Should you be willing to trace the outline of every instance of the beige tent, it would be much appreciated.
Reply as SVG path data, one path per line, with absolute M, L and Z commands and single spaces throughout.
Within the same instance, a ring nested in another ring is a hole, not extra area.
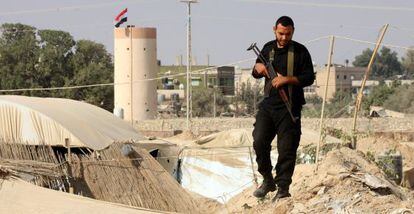
M 0 138 L 7 142 L 16 142 L 34 145 L 44 144 L 49 145 L 64 145 L 65 138 L 69 138 L 71 146 L 87 147 L 96 150 L 100 150 L 105 148 L 114 142 L 118 141 L 139 140 L 144 138 L 126 122 L 116 117 L 108 111 L 92 105 L 82 102 L 68 99 L 54 98 L 44 98 L 20 96 L 0 96 Z

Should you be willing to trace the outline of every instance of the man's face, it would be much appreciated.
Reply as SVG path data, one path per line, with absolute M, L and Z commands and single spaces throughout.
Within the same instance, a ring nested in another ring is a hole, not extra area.
M 293 36 L 294 30 L 292 26 L 290 25 L 286 27 L 279 23 L 278 25 L 273 27 L 274 32 L 278 43 L 278 46 L 281 48 L 285 47 L 291 40 Z

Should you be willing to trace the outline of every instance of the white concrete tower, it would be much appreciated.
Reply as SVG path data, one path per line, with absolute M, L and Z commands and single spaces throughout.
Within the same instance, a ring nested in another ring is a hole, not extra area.
M 115 84 L 114 89 L 114 105 L 115 107 L 114 112 L 119 111 L 123 112 L 123 116 L 124 120 L 128 121 L 132 124 L 136 121 L 150 119 L 154 119 L 157 112 L 157 101 L 156 80 L 150 80 L 156 77 L 159 69 L 157 62 L 156 37 L 156 28 L 140 28 L 127 26 L 126 28 L 115 28 L 114 31 L 115 42 L 114 47 L 114 65 L 115 69 L 114 80 Z

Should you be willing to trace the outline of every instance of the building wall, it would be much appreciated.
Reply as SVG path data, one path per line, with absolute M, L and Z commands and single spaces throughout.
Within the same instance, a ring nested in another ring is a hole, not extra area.
M 317 95 L 318 96 L 323 98 L 324 96 L 325 87 L 326 83 L 326 79 L 328 78 L 327 66 L 323 67 L 318 67 L 316 70 L 316 79 L 314 83 L 315 86 L 316 84 L 315 91 Z M 333 96 L 336 91 L 336 76 L 335 67 L 331 66 L 329 75 L 329 79 L 327 93 L 327 100 L 329 100 L 334 97 Z
M 193 89 L 209 87 L 218 86 L 216 87 L 220 88 L 225 95 L 234 95 L 235 87 L 234 81 L 235 77 L 235 68 L 232 66 L 224 66 L 220 67 L 208 66 L 192 66 L 191 69 L 191 83 Z M 183 88 L 186 88 L 186 66 L 161 66 L 159 76 L 165 76 L 177 74 L 181 73 L 183 75 L 171 77 L 168 77 L 168 82 L 172 83 L 175 78 L 181 84 L 183 84 Z M 158 89 L 163 89 L 162 81 L 158 81 L 157 84 Z M 179 88 L 175 84 L 174 89 Z
M 351 92 L 352 88 L 352 81 L 362 80 L 365 72 L 365 68 L 363 67 L 335 67 L 336 74 L 335 79 L 336 77 L 336 85 L 337 91 Z
M 114 29 L 115 42 L 114 49 L 114 55 L 115 73 L 114 78 L 115 82 L 114 91 L 116 109 L 122 108 L 124 113 L 124 119 L 128 121 L 135 121 L 155 118 L 157 109 L 157 102 L 156 81 L 149 80 L 155 78 L 159 69 L 157 63 L 156 28 L 144 28 L 128 27 L 126 28 L 118 28 Z
M 329 78 L 327 94 L 327 100 L 332 99 L 335 93 L 339 91 L 347 92 L 351 92 L 353 89 L 352 85 L 352 81 L 361 80 L 363 77 L 366 68 L 360 67 L 347 67 L 336 65 L 332 65 L 330 69 L 330 73 Z M 315 91 L 318 96 L 323 98 L 324 95 L 326 79 L 328 75 L 326 66 L 322 67 L 319 67 L 315 70 L 317 71 L 316 76 L 316 80 L 314 84 L 316 85 Z

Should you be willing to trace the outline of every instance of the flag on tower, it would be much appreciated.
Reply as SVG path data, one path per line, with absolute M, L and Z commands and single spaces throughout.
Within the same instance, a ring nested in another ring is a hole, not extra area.
M 123 10 L 116 16 L 115 21 L 116 22 L 115 27 L 117 28 L 123 23 L 127 21 L 127 8 L 126 8 Z

